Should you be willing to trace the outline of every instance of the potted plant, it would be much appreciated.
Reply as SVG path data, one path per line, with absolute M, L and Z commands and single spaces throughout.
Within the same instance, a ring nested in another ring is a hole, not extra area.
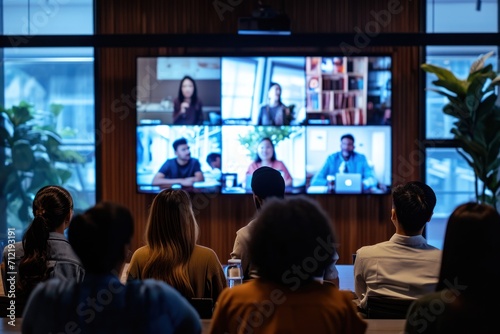
M 63 185 L 73 174 L 66 163 L 83 163 L 84 159 L 77 151 L 61 149 L 62 139 L 55 129 L 56 121 L 63 107 L 57 104 L 51 104 L 49 112 L 35 111 L 32 105 L 22 101 L 19 105 L 6 109 L 0 107 L 0 196 L 7 204 L 6 212 L 9 220 L 14 227 L 21 228 L 30 220 L 32 201 L 36 192 L 43 186 L 51 184 Z M 0 217 L 0 234 L 7 230 L 6 217 Z
M 443 89 L 429 89 L 447 97 L 448 102 L 443 108 L 443 113 L 457 118 L 451 131 L 458 144 L 457 152 L 464 158 L 474 171 L 475 175 L 475 193 L 477 201 L 490 204 L 496 207 L 500 184 L 499 180 L 500 152 L 500 109 L 495 103 L 498 97 L 494 87 L 500 84 L 500 78 L 494 70 L 491 64 L 485 65 L 485 61 L 494 53 L 490 51 L 487 55 L 480 55 L 470 68 L 469 75 L 464 79 L 459 79 L 448 69 L 425 63 L 421 66 L 424 71 L 435 74 L 439 80 L 432 81 L 434 85 Z M 480 191 L 478 180 L 482 181 L 483 186 Z

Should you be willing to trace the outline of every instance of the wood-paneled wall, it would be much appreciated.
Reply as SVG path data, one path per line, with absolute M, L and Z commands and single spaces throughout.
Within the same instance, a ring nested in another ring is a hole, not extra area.
M 135 115 L 136 57 L 151 55 L 177 55 L 194 54 L 205 51 L 194 46 L 171 48 L 167 46 L 159 48 L 101 48 L 96 50 L 97 123 L 96 127 L 99 150 L 98 177 L 100 199 L 121 203 L 131 208 L 136 220 L 136 232 L 133 240 L 132 249 L 142 245 L 148 207 L 153 199 L 152 195 L 137 194 L 135 186 Z M 185 0 L 115 0 L 111 1 L 96 1 L 97 33 L 108 34 L 138 33 L 143 34 L 168 33 L 236 33 L 238 16 L 250 16 L 257 1 L 219 1 L 235 4 L 232 11 L 228 10 L 220 16 L 214 8 L 215 1 Z M 279 1 L 265 1 L 275 9 L 284 10 L 291 19 L 293 33 L 322 33 L 371 31 L 371 38 L 377 38 L 377 27 L 383 32 L 419 32 L 418 12 L 420 1 L 372 0 L 350 1 L 314 0 L 295 0 Z M 419 76 L 419 49 L 415 47 L 370 47 L 369 43 L 361 52 L 392 54 L 393 58 L 393 161 L 392 170 L 395 183 L 420 179 L 420 166 L 423 162 L 423 156 L 418 144 L 419 120 L 418 80 Z M 390 220 L 391 196 L 315 196 L 334 221 L 339 241 L 340 263 L 351 263 L 351 255 L 361 246 L 386 240 L 395 232 Z M 251 196 L 219 195 L 212 198 L 201 194 L 192 196 L 201 232 L 199 243 L 213 248 L 223 263 L 227 260 L 232 247 L 236 231 L 250 220 L 255 211 Z M 308 48 L 307 52 L 339 51 L 338 46 L 332 45 L 331 50 Z M 286 51 L 300 51 L 300 45 L 295 49 Z M 355 41 L 345 41 L 351 44 Z

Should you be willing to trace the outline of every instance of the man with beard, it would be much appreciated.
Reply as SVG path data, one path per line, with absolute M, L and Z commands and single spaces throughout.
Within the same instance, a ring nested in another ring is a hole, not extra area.
M 180 184 L 181 186 L 190 187 L 196 182 L 204 181 L 204 178 L 199 161 L 195 158 L 191 158 L 189 147 L 185 138 L 181 138 L 174 141 L 173 146 L 175 152 L 176 158 L 168 159 L 162 166 L 156 175 L 154 176 L 152 184 L 165 187 L 166 186 L 170 186 L 176 184 Z
M 329 156 L 320 171 L 312 178 L 311 183 L 312 186 L 323 186 L 327 185 L 327 176 L 331 175 L 335 175 L 339 173 L 354 173 L 361 174 L 363 188 L 363 192 L 370 192 L 378 187 L 378 182 L 374 174 L 373 168 L 369 165 L 365 156 L 354 151 L 354 137 L 350 134 L 344 134 L 341 138 L 341 150 Z

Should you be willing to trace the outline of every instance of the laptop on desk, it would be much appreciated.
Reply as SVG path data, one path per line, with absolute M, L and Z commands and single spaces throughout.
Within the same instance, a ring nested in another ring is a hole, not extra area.
M 360 173 L 337 173 L 335 177 L 335 193 L 342 194 L 362 194 L 362 179 Z

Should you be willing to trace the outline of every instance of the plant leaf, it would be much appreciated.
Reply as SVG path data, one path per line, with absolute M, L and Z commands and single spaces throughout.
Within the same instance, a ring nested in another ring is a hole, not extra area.
M 0 129 L 0 147 L 11 147 L 13 139 L 12 136 L 7 129 L 3 126 L 1 126 Z
M 51 102 L 50 107 L 49 105 L 50 111 L 54 116 L 56 119 L 59 116 L 62 111 L 64 107 L 62 104 L 52 103 Z
M 480 55 L 473 63 L 470 68 L 470 69 L 469 73 L 473 73 L 477 71 L 482 69 L 484 66 L 485 61 L 494 54 L 494 51 L 491 51 L 483 55 Z
M 11 120 L 14 126 L 18 126 L 22 124 L 26 124 L 29 121 L 33 119 L 32 112 L 31 114 L 30 106 L 20 104 L 19 106 L 14 106 L 11 108 L 12 112 L 11 116 Z
M 432 82 L 437 86 L 447 85 L 445 88 L 459 96 L 465 95 L 466 91 L 466 82 L 457 78 L 452 72 L 445 68 L 444 68 L 430 64 L 422 64 L 421 67 L 424 71 L 435 74 L 439 80 Z
M 19 140 L 14 143 L 12 150 L 12 157 L 13 165 L 16 170 L 25 171 L 29 171 L 33 165 L 34 159 L 34 155 L 30 145 L 29 141 L 25 140 Z

